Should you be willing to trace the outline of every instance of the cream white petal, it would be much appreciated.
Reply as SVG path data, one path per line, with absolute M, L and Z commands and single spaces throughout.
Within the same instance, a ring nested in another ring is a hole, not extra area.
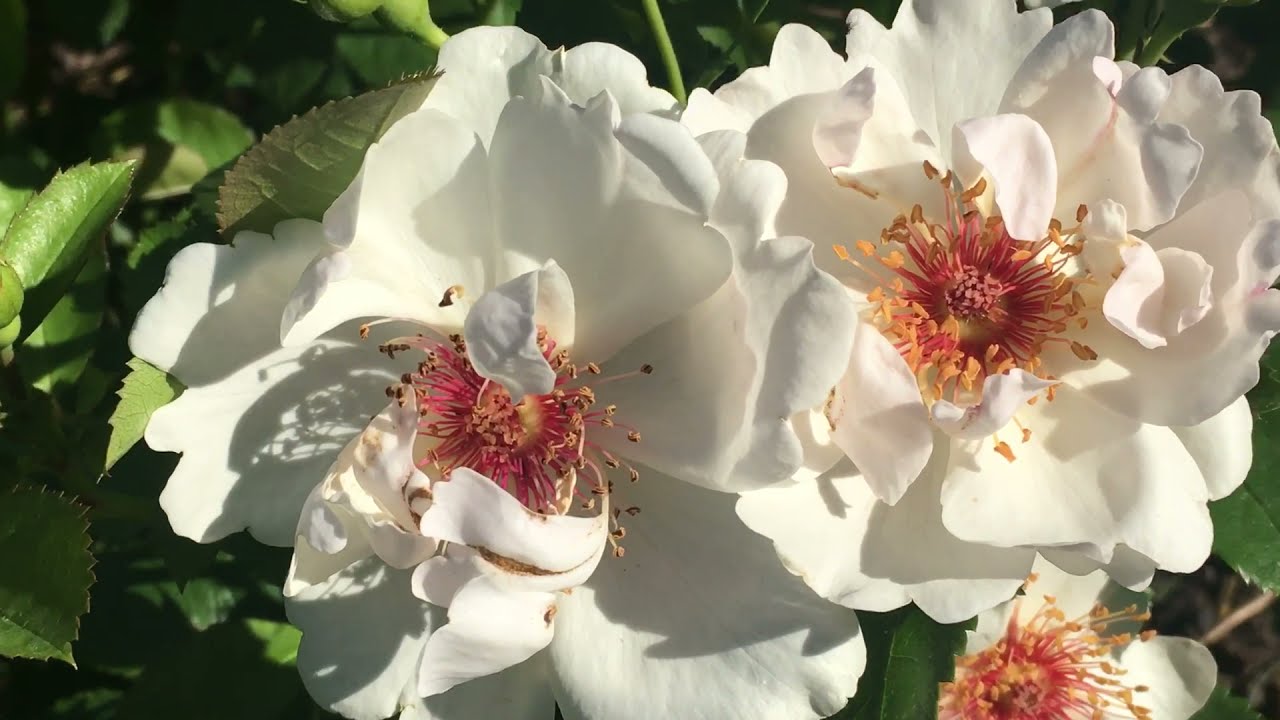
M 219 382 L 188 388 L 178 399 L 154 412 L 144 436 L 152 449 L 184 454 L 159 499 L 176 533 L 205 543 L 246 528 L 263 543 L 291 546 L 303 503 L 351 437 L 358 434 L 365 418 L 385 402 L 384 388 L 394 380 L 396 370 L 369 345 L 320 339 L 307 346 L 280 349 L 251 362 Z
M 963 539 L 1001 546 L 1049 546 L 1085 543 L 1097 547 L 1100 561 L 1109 561 L 1116 545 L 1122 543 L 1157 561 L 1163 568 L 1184 573 L 1198 568 L 1208 556 L 1212 538 L 1204 480 L 1193 459 L 1171 429 L 1138 423 L 1109 411 L 1078 393 L 1061 391 L 1051 403 L 1043 400 L 1019 411 L 1018 418 L 1032 433 L 1027 443 L 1008 438 L 1016 459 L 1010 462 L 992 448 L 989 441 L 955 441 L 942 493 L 943 521 L 948 529 Z
M 556 375 L 538 345 L 538 325 L 551 321 L 552 336 L 571 346 L 573 339 L 573 332 L 554 334 L 555 326 L 572 328 L 574 305 L 573 292 L 563 271 L 552 260 L 542 269 L 528 272 L 499 285 L 478 298 L 469 311 L 463 327 L 468 359 L 479 375 L 502 385 L 513 399 L 549 393 L 554 388 Z
M 1242 484 L 1247 475 L 1253 459 L 1252 444 L 1253 416 L 1246 398 L 1241 396 L 1216 415 L 1197 425 L 1172 428 L 1195 460 L 1205 478 L 1211 500 L 1220 499 L 1230 494 Z
M 859 610 L 886 611 L 913 602 L 939 622 L 959 622 L 1010 598 L 1026 577 L 1034 557 L 1034 550 L 986 546 L 957 539 L 942 524 L 939 492 L 946 450 L 893 507 L 877 500 L 862 477 L 846 464 L 817 479 L 743 494 L 736 510 L 747 525 L 773 541 L 784 565 L 825 598 Z
M 1116 411 L 1147 422 L 1176 426 L 1194 425 L 1218 414 L 1258 382 L 1258 359 L 1280 325 L 1280 292 L 1268 288 L 1280 272 L 1280 223 L 1265 221 L 1252 227 L 1245 194 L 1234 191 L 1185 211 L 1145 239 L 1158 252 L 1170 247 L 1198 254 L 1212 269 L 1210 286 L 1214 304 L 1201 320 L 1171 339 L 1165 347 L 1149 350 L 1107 323 L 1092 323 L 1073 338 L 1094 348 L 1100 359 L 1082 363 L 1065 353 L 1045 361 L 1063 380 Z M 1210 374 L 1215 380 L 1212 384 L 1199 381 Z
M 399 720 L 475 720 L 479 718 L 500 718 L 504 720 L 552 720 L 556 717 L 555 703 L 550 684 L 545 654 L 538 654 L 526 661 L 494 674 L 469 680 L 444 693 L 412 701 L 399 716 Z
M 981 401 L 971 406 L 958 406 L 946 400 L 936 401 L 931 409 L 931 415 L 936 425 L 954 438 L 972 441 L 981 440 L 997 433 L 1006 426 L 1031 398 L 1035 397 L 1054 385 L 1054 381 L 1046 380 L 1021 369 L 1015 368 L 998 375 L 990 375 L 984 380 Z
M 995 201 L 1010 235 L 1019 240 L 1036 242 L 1045 236 L 1057 201 L 1057 163 L 1051 143 L 1045 131 L 1033 120 L 1023 115 L 1003 114 L 970 119 L 956 125 L 955 155 L 966 155 L 993 180 Z M 971 163 L 956 161 L 957 169 Z
M 710 299 L 630 345 L 606 370 L 625 371 L 649 363 L 653 373 L 619 381 L 600 388 L 600 397 L 619 407 L 619 418 L 640 431 L 640 443 L 629 443 L 621 433 L 605 440 L 611 451 L 689 481 L 717 488 L 757 487 L 785 480 L 799 464 L 802 451 L 787 418 L 820 403 L 843 369 L 855 313 L 841 285 L 815 268 L 811 243 L 801 238 L 774 238 L 774 217 L 787 184 L 780 170 L 769 163 L 733 158 L 734 135 L 724 134 L 725 146 L 713 152 L 723 176 L 709 224 L 723 235 L 734 252 L 734 276 Z M 672 414 L 673 402 L 683 409 Z
M 995 112 L 1011 78 L 1052 25 L 1052 14 L 1045 9 L 1019 13 L 1013 0 L 976 0 L 960 3 L 943 0 L 907 0 L 901 4 L 892 25 L 887 31 L 865 11 L 855 9 L 848 19 L 850 29 L 846 42 L 847 55 L 854 61 L 867 56 L 902 84 L 911 114 L 946 157 L 950 157 L 951 129 L 957 122 Z
M 318 704 L 353 720 L 382 720 L 395 714 L 401 707 L 415 703 L 419 662 L 428 634 L 442 623 L 444 613 L 420 601 L 409 592 L 409 573 L 390 569 L 373 557 L 355 564 L 284 602 L 289 621 L 303 631 L 296 662 L 305 687 Z
M 419 669 L 417 691 L 423 698 L 437 695 L 471 679 L 490 675 L 523 662 L 548 644 L 554 634 L 557 594 L 546 592 L 512 592 L 485 578 L 479 578 L 464 585 L 453 598 L 448 611 L 448 622 L 433 632 L 427 639 Z
M 419 526 L 423 535 L 483 550 L 499 562 L 512 561 L 533 568 L 528 574 L 547 576 L 549 582 L 556 576 L 565 577 L 585 569 L 586 575 L 599 559 L 607 532 L 606 518 L 603 513 L 592 517 L 554 516 L 534 513 L 491 480 L 467 468 L 458 468 L 451 472 L 449 478 L 434 485 L 432 505 L 422 516 Z M 581 579 L 559 587 L 571 587 Z
M 1126 684 L 1148 686 L 1150 690 L 1137 696 L 1138 704 L 1150 709 L 1153 720 L 1188 720 L 1206 703 L 1217 682 L 1217 664 L 1209 650 L 1199 643 L 1188 638 L 1158 636 L 1145 642 L 1133 642 L 1120 654 L 1119 665 L 1127 673 L 1124 677 Z
M 706 227 L 706 203 L 715 193 L 716 176 L 687 130 L 672 121 L 652 117 L 624 123 L 614 132 L 610 96 L 601 96 L 585 109 L 573 106 L 553 87 L 544 87 L 537 96 L 514 100 L 505 108 L 492 147 L 491 165 L 499 204 L 497 218 L 506 266 L 510 272 L 528 271 L 553 258 L 570 278 L 576 300 L 575 361 L 602 363 L 629 342 L 714 293 L 728 277 L 733 254 L 719 234 Z
M 368 150 L 358 175 L 325 213 L 324 228 L 334 255 L 319 257 L 301 277 L 281 320 L 280 333 L 286 345 L 304 342 L 352 318 L 399 318 L 429 324 L 447 333 L 461 327 L 469 303 L 498 282 L 492 276 L 497 255 L 490 215 L 489 180 L 485 152 L 473 130 L 435 109 L 417 110 L 396 123 Z M 442 306 L 445 291 L 458 285 L 464 289 L 459 302 Z
M 816 718 L 835 714 L 853 693 L 865 662 L 865 652 L 853 613 L 821 599 L 783 569 L 768 542 L 745 529 L 734 513 L 735 496 L 703 489 L 654 473 L 646 473 L 640 482 L 618 491 L 616 502 L 641 508 L 634 517 L 625 515 L 624 557 L 604 560 L 590 581 L 561 600 L 550 654 L 556 678 L 557 698 L 566 719 L 646 720 L 656 717 L 749 717 Z M 600 678 L 624 678 L 625 682 L 602 682 Z
M 915 376 L 890 342 L 870 322 L 858 321 L 855 325 L 853 346 L 848 367 L 823 407 L 823 418 L 829 423 L 831 439 L 859 468 L 867 485 L 881 500 L 892 505 L 897 502 L 921 473 L 933 452 L 934 438 L 928 411 L 923 402 Z

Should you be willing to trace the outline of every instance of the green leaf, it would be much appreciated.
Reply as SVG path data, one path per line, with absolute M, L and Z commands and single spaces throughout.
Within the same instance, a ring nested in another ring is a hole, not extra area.
M 163 371 L 138 358 L 133 358 L 128 363 L 131 372 L 125 377 L 121 389 L 116 393 L 121 399 L 108 421 L 112 429 L 105 456 L 103 471 L 108 470 L 142 437 L 150 417 L 157 409 L 167 404 L 179 396 L 184 388 L 179 382 Z
M 105 301 L 107 270 L 105 253 L 98 251 L 92 254 L 66 295 L 62 297 L 40 324 L 22 343 L 18 355 L 18 369 L 25 382 L 48 393 L 52 393 L 58 385 L 73 385 L 82 375 L 96 347 L 98 331 L 102 322 Z
M 336 49 L 339 55 L 352 69 L 361 82 L 371 87 L 384 86 L 403 77 L 429 69 L 436 62 L 437 52 L 412 38 L 398 33 L 352 31 L 336 37 Z
M 324 212 L 356 175 L 366 151 L 394 122 L 421 105 L 435 82 L 436 74 L 422 73 L 383 89 L 322 106 L 275 129 L 241 158 L 227 174 L 219 196 L 219 227 L 225 235 L 232 235 L 243 230 L 270 232 L 276 223 L 289 218 L 321 219 Z
M 1230 694 L 1229 690 L 1222 686 L 1217 686 L 1205 704 L 1190 720 L 1262 720 L 1262 716 L 1251 708 L 1244 699 Z
M 89 588 L 93 581 L 92 566 L 84 509 L 69 500 L 41 489 L 21 486 L 0 498 L 0 571 L 0 655 L 38 659 L 56 658 L 74 665 L 70 643 L 77 638 L 80 616 L 88 610 Z
M 953 679 L 956 655 L 964 650 L 966 622 L 948 625 L 934 622 L 922 611 L 913 605 L 886 613 L 859 612 L 858 617 L 867 644 L 868 666 L 859 683 L 857 694 L 847 707 L 833 718 L 844 720 L 892 720 L 936 717 L 939 697 L 939 684 Z
M 1268 351 L 1261 361 L 1262 379 L 1248 395 L 1254 418 L 1253 439 L 1253 464 L 1242 486 L 1229 496 L 1209 505 L 1215 531 L 1214 551 L 1247 580 L 1273 591 L 1280 591 L 1280 558 L 1276 550 L 1280 545 L 1280 411 L 1280 379 L 1277 374 L 1280 363 L 1280 346 Z
M 237 117 L 218 107 L 189 99 L 172 99 L 161 102 L 146 102 L 125 107 L 110 114 L 103 122 L 96 140 L 98 151 L 118 159 L 136 159 L 141 162 L 137 182 L 140 197 L 148 201 L 186 193 L 213 169 L 230 162 L 252 144 L 252 134 Z
M 137 164 L 131 161 L 122 163 L 109 162 L 92 165 L 81 165 L 58 175 L 15 216 L 0 245 L 0 254 L 16 271 L 26 290 L 21 319 L 24 328 L 35 329 L 80 273 L 93 242 L 102 236 L 121 210 L 128 196 Z
M 25 67 L 26 47 L 26 16 L 24 0 L 0 0 L 0 102 L 10 97 L 20 84 Z

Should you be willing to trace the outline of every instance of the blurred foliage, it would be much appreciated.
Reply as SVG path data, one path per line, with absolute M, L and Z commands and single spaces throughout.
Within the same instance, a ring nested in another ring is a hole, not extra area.
M 288 215 L 314 216 L 322 210 L 271 179 L 285 173 L 343 174 L 425 81 L 396 82 L 432 68 L 440 38 L 475 24 L 518 24 L 553 47 L 606 40 L 639 55 L 655 84 L 670 86 L 668 71 L 640 0 L 435 0 L 403 0 L 0 0 L 0 331 L 0 596 L 0 655 L 68 660 L 0 659 L 0 719 L 193 717 L 262 720 L 321 718 L 291 666 L 299 634 L 285 623 L 279 588 L 289 561 L 289 551 L 262 547 L 242 534 L 208 547 L 174 536 L 156 500 L 176 458 L 136 446 L 149 413 L 182 389 L 145 363 L 131 362 L 126 337 L 140 308 L 160 284 L 168 260 L 189 243 L 219 241 L 219 195 L 223 226 L 261 228 Z M 1145 64 L 1207 64 L 1229 87 L 1259 91 L 1270 117 L 1280 114 L 1280 2 L 1196 0 L 1091 0 L 1058 9 L 1059 18 L 1092 5 L 1115 19 L 1120 54 Z M 856 6 L 890 22 L 898 0 L 664 0 L 660 4 L 685 88 L 713 87 L 768 59 L 775 33 L 786 22 L 805 22 L 841 48 L 845 15 Z M 962 627 L 935 625 L 913 608 L 863 618 L 871 657 L 861 696 L 840 716 L 896 718 L 927 712 L 963 638 Z M 1243 492 L 1215 505 L 1220 555 L 1252 581 L 1280 589 L 1274 549 L 1280 540 L 1280 381 L 1274 356 L 1251 399 L 1257 416 L 1256 467 Z M 1171 617 L 1161 629 L 1197 636 L 1232 608 L 1216 565 L 1193 577 L 1159 579 L 1168 598 L 1209 597 L 1203 609 Z M 1237 662 L 1230 642 L 1214 648 L 1224 669 L 1224 687 L 1242 693 L 1268 717 L 1280 717 L 1278 638 L 1270 662 Z M 364 128 L 333 156 L 296 161 L 296 138 L 325 131 L 322 120 L 355 109 Z M 1249 718 L 1242 704 L 1221 692 L 1199 718 Z M 283 124 L 271 141 L 246 154 L 252 143 Z M 378 90 L 355 105 L 335 101 Z

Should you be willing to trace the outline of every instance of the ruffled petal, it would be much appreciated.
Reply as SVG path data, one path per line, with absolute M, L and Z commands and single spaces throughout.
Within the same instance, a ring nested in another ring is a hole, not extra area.
M 1088 394 L 1115 411 L 1143 421 L 1161 425 L 1186 426 L 1197 424 L 1219 413 L 1259 381 L 1258 360 L 1280 325 L 1280 291 L 1269 289 L 1280 271 L 1280 222 L 1264 221 L 1251 228 L 1246 196 L 1241 193 L 1230 193 L 1191 209 L 1147 237 L 1146 241 L 1159 252 L 1171 247 L 1198 255 L 1212 268 L 1211 287 L 1213 306 L 1200 320 L 1160 348 L 1148 350 L 1108 323 L 1091 323 L 1072 338 L 1091 347 L 1098 355 L 1097 361 L 1081 362 L 1068 353 L 1045 357 L 1046 366 L 1068 384 Z M 1214 383 L 1202 382 L 1205 377 L 1214 377 Z
M 325 581 L 285 600 L 288 619 L 304 633 L 297 654 L 297 665 L 305 687 L 318 704 L 353 720 L 384 720 L 404 706 L 417 703 L 416 687 L 419 662 L 428 634 L 443 621 L 443 613 L 417 600 L 409 590 L 409 573 L 390 569 L 374 558 L 354 564 Z
M 583 105 L 601 92 L 608 91 L 616 99 L 622 114 L 658 112 L 668 114 L 675 110 L 677 101 L 666 91 L 650 86 L 643 63 L 622 48 L 604 43 L 588 43 L 566 50 L 549 51 L 536 37 L 516 27 L 474 27 L 452 36 L 439 51 L 438 66 L 443 74 L 424 103 L 424 107 L 439 109 L 458 119 L 478 133 L 485 145 L 489 145 L 503 108 L 512 98 L 533 93 L 544 75 L 561 88 L 573 102 Z
M 325 213 L 323 230 L 335 249 L 315 261 L 301 277 L 280 322 L 280 334 L 286 344 L 305 342 L 350 319 L 369 317 L 387 317 L 417 321 L 450 333 L 461 327 L 469 302 L 494 285 L 492 264 L 496 258 L 485 153 L 473 130 L 435 109 L 418 110 L 397 122 L 368 150 L 357 177 Z M 445 303 L 446 290 L 456 302 Z
M 290 284 L 326 246 L 320 224 L 308 221 L 288 221 L 276 227 L 277 238 L 255 232 L 239 232 L 231 245 L 195 244 L 180 250 L 169 264 L 162 287 L 139 314 L 129 338 L 130 349 L 137 356 L 174 376 L 188 388 L 210 385 L 279 348 L 279 315 L 289 297 Z
M 775 162 L 787 175 L 788 191 L 777 220 L 780 233 L 806 236 L 817 244 L 819 265 L 852 287 L 871 290 L 868 277 L 847 263 L 841 263 L 830 249 L 832 245 L 847 245 L 859 239 L 877 238 L 897 214 L 908 213 L 917 202 L 930 212 L 943 201 L 943 192 L 923 172 L 924 161 L 942 169 L 946 167 L 934 144 L 911 116 L 900 90 L 889 73 L 867 67 L 838 91 L 789 99 L 760 117 L 748 132 L 747 157 Z
M 299 521 L 293 561 L 285 585 L 285 595 L 292 596 L 369 554 L 376 554 L 391 567 L 403 569 L 415 566 L 436 551 L 436 540 L 419 535 L 407 499 L 411 484 L 425 489 L 428 480 L 414 465 L 413 446 L 418 430 L 418 408 L 411 389 L 404 401 L 392 401 L 344 448 L 325 479 L 308 498 Z
M 999 375 L 990 375 L 984 381 L 981 401 L 974 405 L 962 407 L 945 400 L 939 400 L 932 406 L 931 415 L 935 424 L 954 438 L 965 440 L 979 440 L 1000 432 L 1029 400 L 1054 385 L 1054 381 L 1043 379 L 1023 370 L 1015 368 Z
M 923 403 L 915 376 L 889 341 L 870 323 L 858 321 L 854 323 L 854 340 L 847 370 L 833 390 L 824 408 L 824 416 L 830 426 L 830 438 L 862 472 L 865 482 L 880 499 L 891 505 L 897 502 L 921 473 L 933 451 L 934 439 L 928 412 Z
M 1267 174 L 1276 137 L 1270 122 L 1261 115 L 1260 97 L 1252 91 L 1224 92 L 1221 80 L 1212 72 L 1198 65 L 1192 65 L 1170 76 L 1171 88 L 1167 100 L 1160 109 L 1158 120 L 1183 126 L 1204 149 L 1204 155 L 1194 182 L 1184 195 L 1179 206 L 1185 208 L 1193 207 L 1231 188 L 1246 188 L 1250 180 Z M 1272 204 L 1271 210 L 1261 216 L 1275 215 L 1280 206 Z
M 1114 27 L 1106 14 L 1099 10 L 1090 8 L 1076 14 L 1053 26 L 1037 44 L 1011 78 L 1000 105 L 1002 112 L 1007 112 L 1012 108 L 1024 108 L 1032 105 L 1046 94 L 1064 71 L 1079 65 L 1089 66 L 1095 58 L 1114 58 Z
M 1177 248 L 1165 248 L 1156 253 L 1146 242 L 1137 241 L 1119 251 L 1124 267 L 1104 297 L 1103 314 L 1112 325 L 1150 350 L 1167 345 L 1168 338 L 1179 334 L 1202 319 L 1211 310 L 1212 300 L 1211 281 L 1213 269 L 1198 254 Z
M 477 133 L 485 146 L 489 145 L 503 107 L 513 96 L 526 94 L 540 82 L 539 77 L 552 74 L 554 63 L 552 53 L 534 36 L 516 27 L 490 27 L 481 26 L 468 29 L 453 36 L 441 47 L 437 63 L 443 73 L 424 102 L 423 107 L 438 110 L 459 120 L 461 124 Z
M 574 47 L 562 52 L 553 53 L 553 66 L 552 79 L 577 104 L 583 105 L 605 90 L 614 98 L 623 116 L 644 113 L 671 115 L 676 111 L 678 103 L 668 91 L 650 86 L 645 67 L 642 61 L 622 48 L 608 43 L 591 42 Z
M 947 0 L 910 0 L 901 4 L 890 30 L 886 30 L 865 11 L 855 9 L 848 18 L 850 29 L 846 42 L 847 54 L 852 62 L 868 56 L 902 84 L 910 112 L 945 157 L 950 157 L 953 126 L 961 121 L 995 113 L 1008 83 L 1027 56 L 1052 27 L 1052 16 L 1048 9 L 1019 13 L 1015 4 L 1006 0 L 980 0 L 958 3 Z
M 939 496 L 941 461 L 935 460 L 933 469 L 920 478 L 893 507 L 878 501 L 863 479 L 849 465 L 839 466 L 818 479 L 742 494 L 736 512 L 750 528 L 772 540 L 783 564 L 823 597 L 857 610 L 886 611 L 913 602 L 939 622 L 960 622 L 1011 597 L 1030 571 L 1034 550 L 997 548 L 958 540 L 942 526 Z
M 567 277 L 553 260 L 541 269 L 523 274 L 494 288 L 479 298 L 469 312 L 463 326 L 468 358 L 478 374 L 502 385 L 515 400 L 530 395 L 545 395 L 553 389 L 556 375 L 538 345 L 538 326 L 543 325 L 557 339 L 570 346 L 573 341 L 574 296 Z
M 736 496 L 701 489 L 655 473 L 645 473 L 641 481 L 618 491 L 617 501 L 641 508 L 634 517 L 625 516 L 624 557 L 606 559 L 589 582 L 562 599 L 550 653 L 558 687 L 557 696 L 566 719 L 648 720 L 657 717 L 824 717 L 837 712 L 854 692 L 865 662 L 865 652 L 853 613 L 822 600 L 782 568 L 768 542 L 744 528 L 732 511 Z M 627 682 L 600 682 L 601 678 L 625 678 Z
M 144 436 L 152 449 L 183 454 L 159 499 L 176 533 L 200 542 L 211 542 L 246 528 L 261 542 L 281 546 L 292 545 L 301 510 L 308 494 L 321 480 L 348 440 L 358 434 L 367 418 L 386 402 L 385 387 L 395 379 L 396 368 L 371 345 L 320 339 L 307 346 L 280 349 L 255 360 L 218 382 L 188 388 L 178 399 L 153 413 Z
M 373 554 L 360 522 L 347 508 L 331 505 L 323 496 L 324 485 L 320 484 L 308 497 L 302 511 L 290 567 L 283 586 L 284 597 L 293 597 L 306 589 L 322 582 L 354 563 Z
M 696 135 L 727 129 L 746 132 L 758 118 L 785 100 L 800 95 L 825 92 L 841 86 L 858 68 L 850 68 L 839 55 L 832 51 L 826 39 L 809 27 L 798 24 L 787 24 L 780 29 L 775 37 L 769 66 L 749 68 L 736 78 L 717 89 L 714 95 L 700 88 L 691 93 L 687 107 L 681 116 L 681 122 Z
M 465 584 L 454 597 L 448 611 L 448 623 L 433 632 L 426 643 L 418 676 L 417 691 L 423 698 L 438 695 L 468 680 L 490 675 L 523 662 L 552 641 L 557 594 L 545 592 L 511 592 L 484 577 Z
M 1111 412 L 1079 393 L 1064 390 L 1052 402 L 1042 401 L 1019 410 L 1018 419 L 1032 433 L 1027 442 L 1009 441 L 1016 459 L 1010 461 L 981 441 L 955 441 L 942 493 L 943 522 L 950 531 L 963 539 L 1006 547 L 1086 544 L 1095 548 L 1098 560 L 1109 561 L 1116 545 L 1122 543 L 1157 561 L 1162 568 L 1185 573 L 1200 567 L 1209 553 L 1212 537 L 1204 480 L 1194 461 L 1171 429 L 1138 423 Z
M 472 547 L 497 571 L 510 576 L 509 585 L 518 582 L 526 589 L 564 589 L 581 583 L 599 561 L 607 535 L 607 514 L 603 512 L 593 518 L 535 514 L 491 480 L 467 468 L 458 468 L 451 472 L 449 478 L 433 485 L 433 503 L 422 516 L 419 526 L 423 535 Z
M 607 386 L 607 401 L 618 406 L 619 416 L 642 433 L 638 445 L 614 435 L 610 450 L 682 479 L 718 489 L 735 490 L 759 487 L 785 480 L 799 467 L 803 452 L 788 419 L 796 413 L 819 405 L 845 368 L 856 318 L 853 305 L 839 283 L 815 267 L 812 244 L 800 237 L 773 238 L 773 218 L 787 181 L 777 167 L 756 160 L 732 164 L 710 218 L 711 226 L 723 232 L 734 250 L 735 271 L 731 279 L 714 297 L 630 345 L 615 361 L 620 370 L 651 363 L 654 372 Z
M 545 655 L 536 655 L 528 660 L 495 674 L 473 679 L 455 687 L 445 693 L 417 700 L 406 707 L 398 720 L 475 720 L 479 718 L 499 718 L 503 720 L 554 720 L 556 715 L 554 698 L 552 694 Z
M 631 341 L 711 295 L 728 278 L 733 256 L 722 237 L 706 226 L 706 213 L 717 182 L 713 169 L 688 132 L 673 121 L 654 117 L 632 118 L 615 131 L 612 98 L 603 94 L 583 108 L 572 105 L 557 88 L 545 84 L 537 95 L 512 100 L 504 110 L 493 141 L 491 158 L 505 266 L 510 276 L 537 268 L 553 258 L 569 277 L 577 301 L 574 359 L 602 363 Z
M 1158 636 L 1145 642 L 1134 642 L 1124 650 L 1119 659 L 1119 665 L 1127 673 L 1124 677 L 1125 685 L 1143 685 L 1151 689 L 1140 697 L 1139 704 L 1150 709 L 1153 717 L 1163 720 L 1188 720 L 1206 703 L 1217 682 L 1217 664 L 1209 650 L 1204 646 L 1188 638 Z
M 1231 494 L 1243 483 L 1251 466 L 1253 457 L 1252 438 L 1253 416 L 1246 398 L 1240 397 L 1216 415 L 1195 426 L 1171 428 L 1195 460 L 1205 479 L 1211 500 L 1221 499 Z
M 1126 207 L 1130 229 L 1147 230 L 1169 220 L 1196 174 L 1203 151 L 1182 126 L 1157 121 L 1157 112 L 1169 92 L 1169 79 L 1155 67 L 1142 70 L 1122 82 L 1119 66 L 1105 57 L 1097 57 L 1092 62 L 1048 63 L 1043 72 L 1061 69 L 1057 74 L 1040 80 L 1040 87 L 1022 89 L 1006 97 L 1003 110 L 1025 114 L 1037 122 L 1050 137 L 1058 167 L 1058 202 L 1054 215 L 1060 219 L 1072 218 L 1080 204 L 1092 206 L 1108 198 Z M 1066 54 L 1088 51 L 1087 44 Z M 1060 112 L 1065 105 L 1073 108 L 1071 113 Z
M 995 201 L 1010 235 L 1016 239 L 1032 242 L 1038 241 L 1045 236 L 1057 201 L 1057 165 L 1052 146 L 1046 133 L 1035 121 L 1023 115 L 1004 114 L 966 120 L 956 126 L 957 139 L 956 152 L 968 156 L 994 180 Z

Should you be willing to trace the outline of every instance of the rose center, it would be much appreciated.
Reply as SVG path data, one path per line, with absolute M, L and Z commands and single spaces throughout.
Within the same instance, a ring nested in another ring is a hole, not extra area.
M 1148 614 L 1138 614 L 1133 606 L 1115 614 L 1099 606 L 1081 618 L 1067 619 L 1051 597 L 1045 596 L 1045 603 L 1026 624 L 1018 624 L 1016 609 L 1003 636 L 989 648 L 958 659 L 955 680 L 943 685 L 939 705 L 939 720 L 1063 720 L 1067 718 L 1123 717 L 1150 718 L 1150 711 L 1136 703 L 1135 694 L 1147 691 L 1143 686 L 1130 687 L 1121 680 L 1124 671 L 1109 662 L 1113 650 L 1131 643 L 1135 638 L 1128 634 L 1103 635 L 1107 626 L 1120 621 L 1146 621 Z M 1138 639 L 1147 640 L 1152 633 L 1143 633 Z
M 648 365 L 634 372 L 604 378 L 596 364 L 574 365 L 567 351 L 557 349 L 557 343 L 540 328 L 537 345 L 555 373 L 555 385 L 549 393 L 513 399 L 505 387 L 478 374 L 468 358 L 465 340 L 459 335 L 450 336 L 447 342 L 433 342 L 424 337 L 398 339 L 380 348 L 390 355 L 416 348 L 426 353 L 413 372 L 402 375 L 401 382 L 414 389 L 421 417 L 419 428 L 419 466 L 435 468 L 441 478 L 457 467 L 467 467 L 491 479 L 536 513 L 568 513 L 576 498 L 588 509 L 595 507 L 595 498 L 610 493 L 609 470 L 624 467 L 633 482 L 639 472 L 599 444 L 603 432 L 618 432 L 631 442 L 640 442 L 640 432 L 616 420 L 616 406 L 599 404 L 593 386 L 653 371 Z
M 998 279 L 976 267 L 966 266 L 956 272 L 951 284 L 943 289 L 944 311 L 964 320 L 987 318 L 996 307 L 1004 290 L 1004 284 Z
M 899 215 L 881 233 L 878 243 L 858 239 L 852 249 L 836 244 L 836 256 L 860 269 L 875 284 L 866 297 L 871 304 L 866 316 L 892 342 L 917 379 L 926 405 L 944 399 L 959 405 L 980 402 L 984 378 L 1018 368 L 1047 380 L 1055 379 L 1042 368 L 1042 352 L 1051 343 L 1062 343 L 1083 360 L 1097 359 L 1094 350 L 1065 336 L 1073 325 L 1081 329 L 1087 326 L 1086 301 L 1077 288 L 1090 281 L 1087 273 L 1078 274 L 1072 260 L 1083 250 L 1078 227 L 1064 229 L 1060 221 L 1051 220 L 1045 237 L 1034 241 L 1013 239 L 1000 217 L 983 218 L 974 201 L 985 193 L 985 180 L 955 196 L 951 172 L 943 178 L 926 162 L 925 175 L 940 182 L 947 215 L 938 222 L 926 217 L 920 204 L 913 206 L 910 215 Z M 1007 445 L 997 445 L 998 452 L 1011 458 Z M 1088 211 L 1082 205 L 1076 213 L 1079 223 Z M 1045 393 L 1052 400 L 1052 386 Z

